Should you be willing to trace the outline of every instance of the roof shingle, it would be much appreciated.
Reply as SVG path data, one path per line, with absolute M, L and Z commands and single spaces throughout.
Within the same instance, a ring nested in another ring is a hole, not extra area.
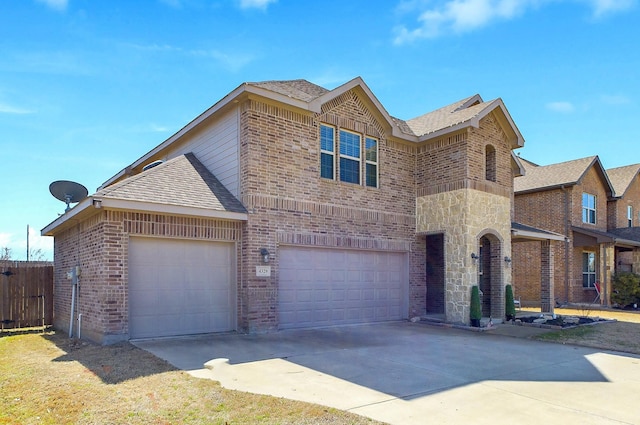
M 92 196 L 96 197 L 190 207 L 240 213 L 247 213 L 245 208 L 191 152 L 172 159 L 164 163 L 121 181 L 98 191 Z
M 607 170 L 607 174 L 611 182 L 615 192 L 615 196 L 619 197 L 623 196 L 626 191 L 630 185 L 639 173 L 640 171 L 640 163 L 631 165 L 615 168 Z
M 597 160 L 597 156 L 593 156 L 584 158 L 545 166 L 538 166 L 528 161 L 522 161 L 525 167 L 526 175 L 514 178 L 514 191 L 515 193 L 547 188 L 556 187 L 563 185 L 572 185 L 577 184 L 589 167 Z

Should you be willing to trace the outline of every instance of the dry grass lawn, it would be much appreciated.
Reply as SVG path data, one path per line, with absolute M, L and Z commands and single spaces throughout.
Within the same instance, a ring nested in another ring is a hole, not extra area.
M 579 309 L 562 309 L 555 309 L 555 313 L 561 315 L 572 315 L 615 319 L 615 322 L 609 322 L 546 333 L 539 336 L 536 339 L 561 343 L 578 345 L 602 349 L 626 352 L 640 355 L 640 313 L 620 310 L 598 310 L 585 308 Z
M 150 354 L 127 343 L 110 346 L 99 346 L 73 340 L 59 334 L 48 333 L 0 336 L 0 424 L 271 424 L 375 424 L 379 423 L 360 416 L 321 406 L 279 398 L 226 390 L 216 382 L 194 378 Z

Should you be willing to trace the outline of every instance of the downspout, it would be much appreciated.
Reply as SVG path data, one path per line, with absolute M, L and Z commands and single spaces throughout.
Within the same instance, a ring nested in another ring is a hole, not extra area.
M 561 188 L 564 194 L 564 200 L 565 230 L 564 228 L 565 239 L 564 278 L 565 303 L 569 303 L 569 252 L 570 248 L 569 227 L 569 209 L 568 194 L 567 190 L 563 184 Z

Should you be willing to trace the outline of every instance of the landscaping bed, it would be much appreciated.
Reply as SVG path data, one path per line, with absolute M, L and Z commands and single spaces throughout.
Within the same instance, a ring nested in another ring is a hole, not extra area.
M 574 328 L 583 325 L 590 325 L 605 322 L 610 322 L 615 320 L 597 317 L 577 316 L 538 314 L 539 315 L 521 316 L 512 322 L 516 325 L 534 326 L 537 327 L 555 329 L 561 329 Z

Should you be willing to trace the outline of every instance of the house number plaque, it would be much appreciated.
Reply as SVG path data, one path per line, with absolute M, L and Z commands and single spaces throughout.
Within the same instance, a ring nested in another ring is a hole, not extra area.
M 271 266 L 256 266 L 256 276 L 259 277 L 270 277 L 271 275 Z

